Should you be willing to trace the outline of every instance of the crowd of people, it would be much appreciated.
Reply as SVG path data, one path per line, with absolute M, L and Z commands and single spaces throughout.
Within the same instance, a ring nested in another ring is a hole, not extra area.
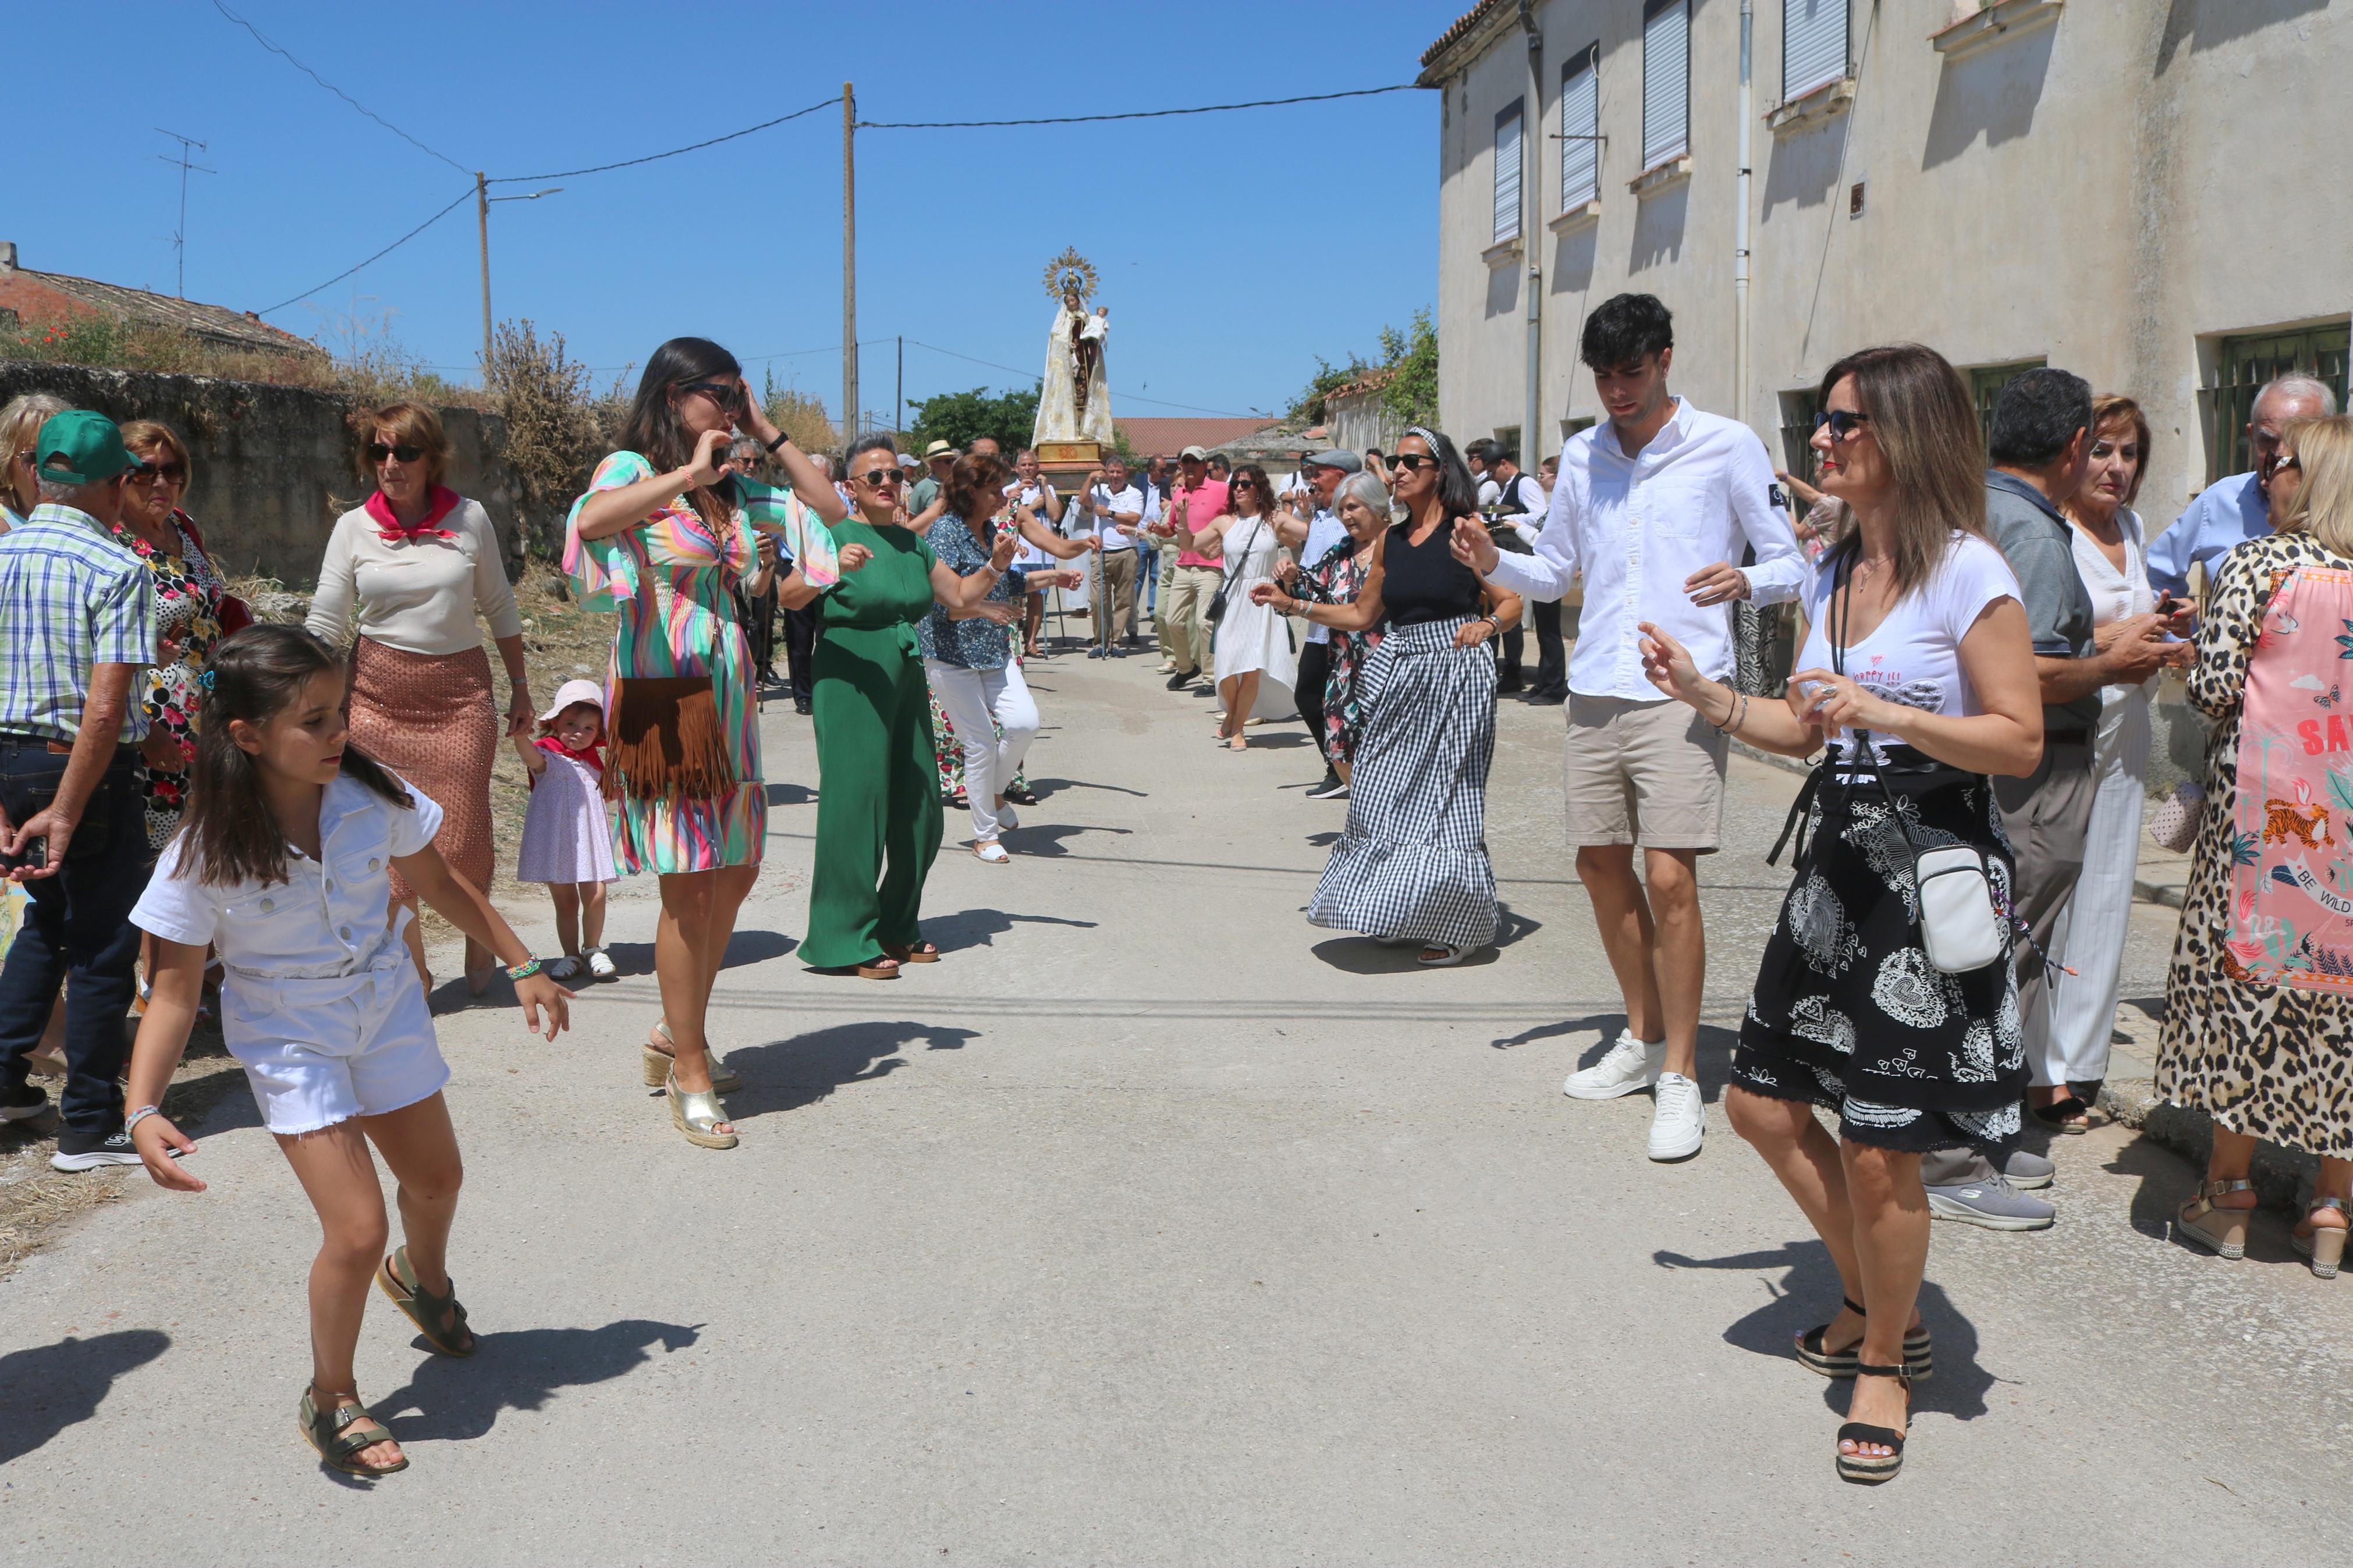
M 430 407 L 396 402 L 353 420 L 365 500 L 332 525 L 304 626 L 257 624 L 206 552 L 177 433 L 26 396 L 0 408 L 0 856 L 26 904 L 0 973 L 0 1117 L 26 1122 L 51 1110 L 27 1068 L 46 1038 L 63 1057 L 57 1168 L 142 1163 L 163 1186 L 201 1191 L 162 1100 L 192 1026 L 211 1009 L 321 1223 L 301 1429 L 336 1469 L 380 1477 L 408 1462 L 353 1386 L 352 1359 L 372 1280 L 443 1354 L 474 1351 L 447 1260 L 459 1177 L 417 904 L 461 930 L 470 991 L 505 971 L 533 1029 L 565 1028 L 570 982 L 612 978 L 605 891 L 622 874 L 656 877 L 659 1013 L 637 1052 L 675 1131 L 698 1148 L 738 1146 L 723 1098 L 740 1085 L 707 1032 L 712 988 L 768 837 L 758 689 L 782 647 L 796 710 L 811 719 L 820 784 L 803 963 L 878 982 L 944 956 L 922 932 L 924 885 L 959 804 L 981 863 L 1006 865 L 1041 715 L 1022 666 L 1044 654 L 1045 595 L 1084 591 L 1091 658 L 1130 652 L 1145 585 L 1166 688 L 1215 698 L 1215 744 L 1247 752 L 1252 724 L 1302 721 L 1325 767 L 1309 796 L 1347 803 L 1307 918 L 1453 967 L 1495 944 L 1500 915 L 1484 818 L 1500 695 L 1563 707 L 1565 821 L 1626 1024 L 1564 1087 L 1581 1100 L 1651 1091 L 1650 1159 L 1694 1158 L 1707 1132 L 1697 1061 L 1706 952 L 1698 861 L 1718 849 L 1732 745 L 1817 761 L 1788 812 L 1791 881 L 1743 1018 L 1723 1105 L 1835 1260 L 1843 1300 L 1792 1353 L 1854 1388 L 1833 1459 L 1848 1479 L 1881 1482 L 1902 1468 L 1910 1385 L 1934 1372 L 1917 1307 L 1933 1216 L 2013 1233 L 2051 1226 L 2053 1164 L 2020 1146 L 2030 1115 L 2062 1135 L 2091 1126 L 2105 1076 L 2151 758 L 2150 683 L 2175 669 L 2212 729 L 2167 1001 L 2158 1090 L 2214 1119 L 2213 1158 L 2176 1232 L 2221 1258 L 2244 1257 L 2258 1139 L 2317 1154 L 2320 1180 L 2293 1234 L 2316 1275 L 2337 1272 L 2353 1199 L 2353 897 L 2335 851 L 2353 817 L 2336 628 L 2353 626 L 2353 426 L 2323 383 L 2288 375 L 2253 399 L 2253 471 L 2219 482 L 2156 538 L 2135 510 L 2154 436 L 2137 405 L 2056 368 L 2016 377 L 1982 429 L 1966 382 L 1935 350 L 1907 343 L 1852 353 L 1821 378 L 1810 480 L 1777 473 L 1754 433 L 1671 392 L 1672 317 L 1655 298 L 1624 294 L 1589 314 L 1580 346 L 1606 417 L 1527 474 L 1509 447 L 1413 425 L 1386 452 L 1311 451 L 1282 479 L 1193 446 L 1136 471 L 1114 454 L 1070 495 L 992 438 L 906 453 L 888 433 L 809 455 L 770 422 L 725 348 L 680 337 L 651 354 L 619 437 L 567 516 L 562 563 L 584 605 L 616 618 L 608 674 L 533 700 L 517 610 L 488 512 L 447 486 L 450 445 Z M 532 785 L 514 878 L 549 890 L 562 955 L 535 959 L 494 906 L 490 770 L 503 732 Z M 1746 656 L 1767 611 L 1791 616 L 1786 667 Z M 393 1250 L 374 1156 L 395 1174 L 403 1244 Z M 484 634 L 509 678 L 498 711 Z

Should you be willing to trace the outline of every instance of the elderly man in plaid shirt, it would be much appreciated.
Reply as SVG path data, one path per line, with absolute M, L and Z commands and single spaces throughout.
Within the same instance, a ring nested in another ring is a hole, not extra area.
M 71 1172 L 140 1162 L 124 1132 L 118 1079 L 140 935 L 128 918 L 148 876 L 139 763 L 147 720 L 132 689 L 142 666 L 155 662 L 151 575 L 137 556 L 113 536 L 133 463 L 113 422 L 91 411 L 67 411 L 44 424 L 34 453 L 41 505 L 0 542 L 0 872 L 25 885 L 31 902 L 0 973 L 0 1118 L 28 1121 L 47 1110 L 46 1094 L 28 1081 L 26 1058 L 39 1039 L 61 981 L 68 981 L 65 1053 L 69 1069 L 54 1167 Z

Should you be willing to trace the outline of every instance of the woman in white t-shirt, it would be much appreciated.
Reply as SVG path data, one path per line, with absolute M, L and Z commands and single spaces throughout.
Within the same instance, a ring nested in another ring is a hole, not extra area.
M 1901 1468 L 1910 1381 L 1929 1375 L 1933 1349 L 1914 1309 L 1927 1254 L 1930 1214 L 1919 1173 L 1922 1153 L 1965 1143 L 1996 1152 L 2017 1137 L 2028 1075 L 2004 919 L 1999 953 L 1961 973 L 1937 970 L 1922 946 L 1913 853 L 1931 847 L 1967 846 L 1981 852 L 1998 906 L 2006 907 L 2011 866 L 1987 774 L 2029 775 L 2042 757 L 2041 697 L 2019 584 L 1985 534 L 1982 438 L 1966 384 L 1933 350 L 1909 345 L 1867 350 L 1839 363 L 1824 377 L 1815 436 L 1823 490 L 1843 504 L 1838 542 L 1825 552 L 1803 597 L 1808 625 L 1786 701 L 1749 698 L 1701 675 L 1681 645 L 1646 623 L 1644 665 L 1652 683 L 1754 746 L 1798 757 L 1829 747 L 1790 817 L 1801 828 L 1792 886 L 1762 961 L 1725 1098 L 1732 1125 L 1758 1150 L 1818 1231 L 1842 1279 L 1843 1310 L 1798 1340 L 1798 1359 L 1823 1375 L 1855 1380 L 1835 1459 L 1846 1479 L 1882 1482 Z M 1839 1116 L 1835 1141 L 1812 1114 L 1817 1104 Z

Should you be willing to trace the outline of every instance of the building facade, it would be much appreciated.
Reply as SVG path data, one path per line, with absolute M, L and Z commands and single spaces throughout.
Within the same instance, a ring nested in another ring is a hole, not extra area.
M 1486 0 L 1457 21 L 1424 56 L 1422 82 L 1441 91 L 1440 330 L 1442 418 L 1457 437 L 1517 437 L 1525 419 L 1533 295 L 1539 427 L 1531 463 L 1599 413 L 1576 347 L 1587 311 L 1620 290 L 1656 293 L 1676 313 L 1675 388 L 1704 407 L 1746 419 L 1784 467 L 1800 462 L 1819 375 L 1841 354 L 1879 342 L 1923 341 L 1965 369 L 1986 407 L 2010 374 L 2046 362 L 2142 401 L 2157 436 L 2139 509 L 2159 529 L 2208 482 L 2247 467 L 2239 432 L 2253 386 L 2287 367 L 2316 371 L 2344 394 L 2353 277 L 2353 190 L 2325 173 L 2353 60 L 2353 0 Z M 1750 25 L 1746 330 L 1737 300 L 1743 14 Z

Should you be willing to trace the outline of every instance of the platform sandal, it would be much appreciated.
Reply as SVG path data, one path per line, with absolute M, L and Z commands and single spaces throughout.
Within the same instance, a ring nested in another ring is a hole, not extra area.
M 404 1244 L 382 1262 L 376 1279 L 380 1289 L 410 1320 L 436 1352 L 459 1359 L 474 1355 L 478 1343 L 467 1327 L 467 1311 L 456 1300 L 454 1279 L 445 1281 L 445 1290 L 438 1295 L 424 1289 L 410 1262 Z
M 1826 1323 L 1801 1333 L 1796 1340 L 1797 1358 L 1810 1369 L 1831 1380 L 1854 1378 L 1860 1363 L 1860 1341 L 1846 1348 L 1833 1352 L 1826 1348 L 1826 1338 L 1831 1324 Z M 1930 1333 L 1924 1322 L 1907 1330 L 1903 1345 L 1906 1375 L 1915 1383 L 1927 1381 L 1933 1374 L 1933 1350 Z M 1859 1316 L 1866 1310 L 1850 1299 L 1842 1299 L 1843 1306 Z
M 931 942 L 920 942 L 912 945 L 883 943 L 884 952 L 902 963 L 934 963 L 940 961 L 940 950 Z
M 355 1456 L 371 1447 L 396 1438 L 358 1403 L 320 1408 L 314 1397 L 315 1388 L 306 1384 L 298 1409 L 298 1422 L 302 1436 L 331 1469 L 364 1479 L 392 1474 L 408 1468 L 409 1461 L 405 1452 L 396 1463 L 374 1467 L 359 1461 Z M 357 1401 L 356 1388 L 350 1396 Z
M 2349 1215 L 2348 1200 L 2334 1196 L 2315 1197 L 2296 1229 L 2291 1234 L 2291 1245 L 2297 1253 L 2310 1259 L 2312 1273 L 2319 1279 L 2336 1278 L 2347 1243 L 2348 1230 L 2344 1226 L 2322 1226 L 2311 1224 L 2314 1215 L 2324 1209 L 2334 1209 L 2342 1216 Z
M 698 1092 L 686 1091 L 680 1087 L 672 1074 L 664 1083 L 674 1125 L 695 1146 L 717 1150 L 736 1148 L 740 1140 L 735 1132 L 719 1132 L 717 1127 L 729 1121 L 716 1093 L 709 1091 Z
M 2237 1179 L 2203 1182 L 2197 1196 L 2178 1209 L 2174 1226 L 2176 1236 L 2229 1260 L 2242 1259 L 2253 1209 L 2221 1208 L 2213 1200 L 2232 1193 L 2254 1191 L 2252 1180 Z
M 1873 1486 L 1892 1479 L 1902 1469 L 1906 1435 L 1881 1426 L 1851 1421 L 1840 1426 L 1835 1443 L 1877 1444 L 1892 1450 L 1884 1456 L 1846 1452 L 1842 1447 L 1834 1447 L 1837 1471 L 1843 1480 Z M 1905 1385 L 1907 1407 L 1911 1380 L 1902 1368 L 1861 1363 L 1856 1370 L 1858 1376 L 1893 1377 Z
M 2064 1134 L 2078 1135 L 2087 1132 L 2090 1128 L 2089 1113 L 2091 1107 L 2083 1100 L 2072 1094 L 2046 1105 L 2030 1106 L 2031 1112 L 2039 1122 Z
M 641 1047 L 643 1080 L 648 1088 L 660 1088 L 667 1082 L 674 1058 L 672 1051 L 664 1051 L 648 1042 Z M 743 1087 L 741 1078 L 726 1066 L 716 1051 L 706 1043 L 706 1057 L 714 1091 L 723 1095 L 735 1092 Z M 675 1047 L 674 1039 L 664 1020 L 658 1020 L 653 1031 Z

